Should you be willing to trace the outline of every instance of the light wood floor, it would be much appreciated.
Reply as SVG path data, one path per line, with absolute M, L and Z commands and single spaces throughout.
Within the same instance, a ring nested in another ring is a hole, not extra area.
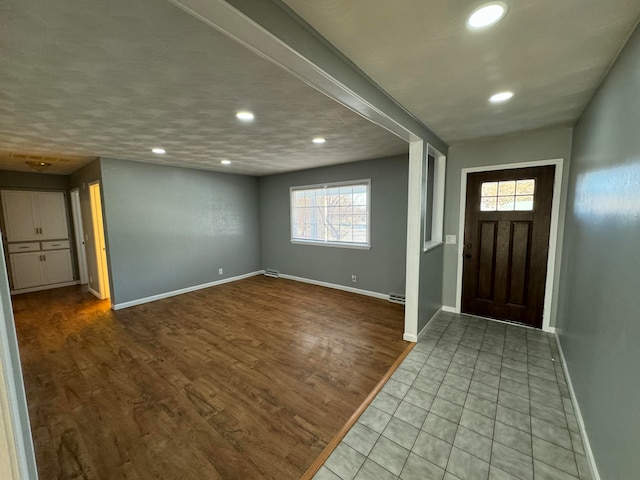
M 40 479 L 199 479 L 296 479 L 305 471 L 408 344 L 402 340 L 403 308 L 385 301 L 281 279 L 255 277 L 115 312 L 76 286 L 12 297 Z

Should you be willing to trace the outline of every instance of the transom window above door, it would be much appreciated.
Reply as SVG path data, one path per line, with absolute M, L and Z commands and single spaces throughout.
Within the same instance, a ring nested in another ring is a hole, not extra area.
M 494 182 L 484 182 L 481 186 L 481 200 L 480 211 L 532 211 L 534 207 L 535 179 L 522 179 Z

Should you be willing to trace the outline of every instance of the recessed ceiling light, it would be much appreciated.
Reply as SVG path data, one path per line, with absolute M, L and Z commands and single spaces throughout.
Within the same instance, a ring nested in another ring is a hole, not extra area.
M 326 141 L 326 139 L 322 137 L 314 137 L 312 141 L 315 144 L 324 144 Z
M 157 148 L 152 148 L 151 152 L 152 151 L 155 154 L 161 155 L 166 154 L 166 150 L 163 148 L 155 147 Z
M 492 103 L 502 103 L 507 101 L 511 99 L 514 95 L 514 93 L 510 91 L 502 91 L 504 92 L 499 92 L 493 95 L 488 99 Z
M 248 111 L 240 111 L 236 113 L 236 117 L 240 120 L 245 121 L 252 121 L 255 117 L 253 113 Z
M 500 21 L 507 13 L 507 4 L 503 2 L 493 2 L 481 6 L 475 9 L 470 15 L 467 20 L 467 26 L 472 29 L 480 29 L 488 27 Z
M 231 163 L 231 161 L 226 159 L 225 160 L 221 160 L 221 162 L 220 163 L 224 165 L 230 165 Z

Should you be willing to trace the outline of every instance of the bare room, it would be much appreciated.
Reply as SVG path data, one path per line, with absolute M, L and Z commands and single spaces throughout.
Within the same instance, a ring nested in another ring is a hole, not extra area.
M 634 243 L 639 233 L 640 144 L 635 131 L 640 121 L 640 0 L 467 2 L 246 0 L 6 1 L 3 6 L 0 124 L 0 226 L 2 233 L 0 352 L 0 477 L 8 479 L 314 479 L 318 480 L 417 479 L 623 480 L 637 473 L 640 423 L 628 399 L 638 394 L 638 324 L 632 300 L 640 266 Z

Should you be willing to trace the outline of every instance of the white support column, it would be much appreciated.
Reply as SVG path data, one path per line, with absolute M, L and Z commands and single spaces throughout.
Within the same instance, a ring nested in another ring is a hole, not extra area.
M 422 179 L 425 150 L 425 143 L 421 141 L 410 142 L 409 155 L 408 206 L 407 219 L 407 246 L 406 257 L 405 326 L 403 339 L 409 341 L 416 342 L 418 338 L 418 321 L 421 239 L 421 227 Z

